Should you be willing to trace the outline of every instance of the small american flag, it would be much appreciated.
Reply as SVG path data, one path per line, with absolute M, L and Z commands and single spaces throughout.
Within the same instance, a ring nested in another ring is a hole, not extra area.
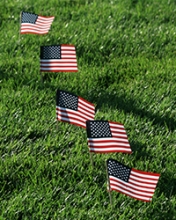
M 40 71 L 45 72 L 77 72 L 78 70 L 77 63 L 75 46 L 73 45 L 65 45 L 61 44 L 63 45 L 44 46 L 41 46 L 40 57 Z
M 21 25 L 20 34 L 47 34 L 49 31 L 52 23 L 54 19 L 54 16 L 48 16 L 48 17 L 30 13 L 28 12 L 22 12 L 21 17 Z
M 86 122 L 88 144 L 90 152 L 101 153 L 121 152 L 128 153 L 132 153 L 125 129 L 124 128 L 123 124 L 122 124 L 115 122 L 97 120 L 93 121 L 90 120 Z
M 58 120 L 70 123 L 81 127 L 86 128 L 86 120 L 93 120 L 94 118 L 95 112 L 95 108 L 94 104 L 91 103 L 80 97 L 68 92 L 60 90 L 57 90 L 56 99 L 56 108 L 57 120 Z
M 113 159 L 108 159 L 107 162 L 108 174 L 109 178 L 110 190 L 114 190 L 124 194 L 133 198 L 147 202 L 151 201 L 157 184 L 160 176 L 160 174 L 148 172 L 146 172 L 134 169 L 135 168 L 130 168 Z

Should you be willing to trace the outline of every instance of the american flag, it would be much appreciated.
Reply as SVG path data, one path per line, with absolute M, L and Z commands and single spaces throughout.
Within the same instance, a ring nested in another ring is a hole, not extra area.
M 42 46 L 41 45 L 40 58 L 40 71 L 45 72 L 77 72 L 78 70 L 77 63 L 75 46 L 73 45 L 65 45 L 61 44 L 63 45 Z
M 56 108 L 57 120 L 63 121 L 66 122 L 79 126 L 86 128 L 86 120 L 92 120 L 94 119 L 95 111 L 95 105 L 82 98 L 71 93 L 57 89 L 56 100 Z
M 27 12 L 22 12 L 21 17 L 21 25 L 20 34 L 47 34 L 49 31 L 52 23 L 54 19 L 54 16 L 42 16 L 35 14 L 34 14 Z
M 147 202 L 151 201 L 157 184 L 160 176 L 160 174 L 148 172 L 146 172 L 134 169 L 135 168 L 130 168 L 113 159 L 108 159 L 107 162 L 108 175 L 109 177 L 110 190 L 114 190 L 124 194 L 133 198 Z
M 97 120 L 93 121 L 90 120 L 86 122 L 88 144 L 90 152 L 101 153 L 121 152 L 128 153 L 132 153 L 125 129 L 124 128 L 123 124 L 121 124 L 116 122 L 106 121 Z

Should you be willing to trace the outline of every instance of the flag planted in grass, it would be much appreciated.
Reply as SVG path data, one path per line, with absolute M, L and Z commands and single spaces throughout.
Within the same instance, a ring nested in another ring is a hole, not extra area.
M 157 184 L 160 176 L 160 174 L 148 172 L 143 171 L 128 167 L 113 159 L 108 159 L 107 162 L 108 175 L 109 177 L 110 190 L 114 190 L 124 194 L 133 198 L 147 202 L 151 201 Z
M 71 93 L 65 91 L 59 90 L 57 90 L 56 99 L 56 108 L 57 120 L 70 123 L 81 127 L 86 128 L 86 121 L 89 120 L 93 120 L 95 115 L 95 105 L 82 98 Z
M 122 153 L 132 153 L 126 132 L 124 128 L 123 124 L 122 124 L 115 122 L 97 120 L 93 121 L 90 120 L 86 122 L 87 137 L 88 143 L 88 144 L 90 152 L 101 153 L 124 152 Z
M 52 23 L 54 19 L 54 16 L 42 16 L 35 14 L 34 14 L 27 12 L 22 12 L 21 17 L 21 23 L 20 34 L 47 34 L 49 31 Z
M 75 46 L 73 45 L 67 45 L 62 44 L 62 45 L 42 46 L 41 45 L 40 56 L 40 71 L 43 72 L 77 72 L 78 70 L 76 54 Z

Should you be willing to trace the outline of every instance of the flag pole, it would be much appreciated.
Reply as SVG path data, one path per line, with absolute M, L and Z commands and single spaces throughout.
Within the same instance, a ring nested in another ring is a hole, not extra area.
M 41 45 L 40 48 L 40 73 L 41 83 L 43 87 L 43 82 L 44 84 L 43 79 L 43 74 L 41 70 Z
M 60 127 L 59 126 L 60 121 L 56 118 L 57 122 L 56 123 L 56 129 L 58 132 Z
M 19 29 L 19 43 L 20 41 L 21 29 L 21 22 L 22 12 L 20 12 L 20 16 Z
M 42 86 L 43 84 L 43 75 L 41 71 L 40 70 L 41 82 Z
M 94 167 L 92 154 L 89 150 L 90 159 L 92 166 L 93 168 L 93 165 Z
M 110 202 L 110 203 L 112 207 L 112 202 L 111 191 L 109 178 L 108 171 L 107 163 L 105 160 L 106 174 L 107 178 L 107 182 L 108 186 L 107 184 L 107 190 L 109 194 Z

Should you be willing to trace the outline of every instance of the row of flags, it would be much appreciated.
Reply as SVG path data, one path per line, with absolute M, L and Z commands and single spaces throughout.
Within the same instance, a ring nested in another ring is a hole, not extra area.
M 125 129 L 123 124 L 116 122 L 107 121 L 101 120 L 94 120 L 95 114 L 95 106 L 91 103 L 84 99 L 69 92 L 58 89 L 56 93 L 56 110 L 57 120 L 69 123 L 86 129 L 87 133 L 87 140 L 90 153 L 108 153 L 117 152 L 128 153 L 132 153 L 132 152 Z M 108 159 L 106 163 L 107 163 L 107 168 L 109 187 L 109 191 L 114 190 L 136 199 L 141 200 L 147 202 L 151 201 L 160 176 L 160 174 L 148 172 L 143 171 L 132 168 L 122 164 L 116 160 L 112 159 Z
M 78 70 L 77 60 L 76 55 L 76 50 L 74 45 L 71 45 L 64 44 L 60 45 L 42 46 L 40 48 L 40 71 L 43 72 L 77 72 Z M 55 17 L 53 16 L 43 16 L 27 12 L 21 12 L 21 17 L 20 34 L 40 34 L 38 35 L 46 34 L 48 33 L 51 27 L 51 25 Z
M 91 103 L 83 98 L 72 93 L 58 89 L 56 93 L 56 110 L 57 120 L 69 123 L 86 129 L 87 133 L 87 141 L 90 153 L 111 153 L 115 152 L 132 153 L 132 152 L 125 129 L 123 124 L 116 122 L 100 120 L 95 120 L 95 106 Z M 133 198 L 147 202 L 151 201 L 160 176 L 160 174 L 156 173 L 147 172 L 131 168 L 113 159 L 108 159 L 106 163 L 108 179 L 109 193 L 113 190 L 124 194 Z M 76 50 L 74 45 L 60 44 L 62 45 L 40 46 L 40 72 L 77 72 L 78 68 L 76 54 Z M 42 16 L 26 12 L 21 12 L 21 21 L 20 34 L 48 34 L 55 16 Z

